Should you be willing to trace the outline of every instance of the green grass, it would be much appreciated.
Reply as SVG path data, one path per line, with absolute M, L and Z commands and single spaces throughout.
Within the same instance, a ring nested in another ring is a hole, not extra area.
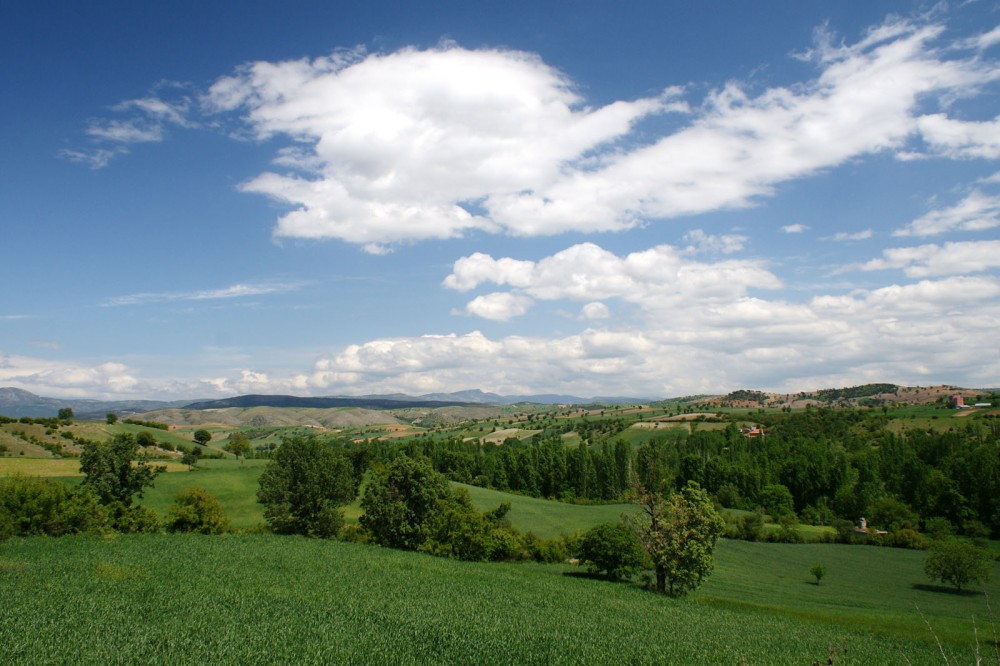
M 863 548 L 843 548 L 843 558 L 808 548 L 747 544 L 747 552 L 721 548 L 719 570 L 704 591 L 687 600 L 673 600 L 627 585 L 563 575 L 565 568 L 539 565 L 472 564 L 354 544 L 265 535 L 198 536 L 152 535 L 110 538 L 14 539 L 0 546 L 0 663 L 22 664 L 189 663 L 238 664 L 390 663 L 513 664 L 805 664 L 826 660 L 830 645 L 848 648 L 836 664 L 942 663 L 932 636 L 905 629 L 921 619 L 892 595 L 909 580 L 902 573 L 880 578 L 876 574 L 914 564 L 885 549 L 877 571 L 860 575 L 875 586 L 848 582 L 847 565 L 877 563 L 874 559 L 851 560 Z M 979 613 L 980 598 L 948 598 L 943 612 L 933 600 L 945 596 L 925 592 L 927 619 L 937 628 L 952 615 Z M 970 626 L 957 643 L 945 642 L 953 663 L 974 663 Z M 829 581 L 819 587 L 805 584 L 809 561 L 826 555 Z M 827 620 L 840 611 L 863 614 L 862 619 L 844 624 Z M 863 620 L 878 617 L 885 598 L 892 603 L 881 623 Z
M 571 534 L 584 531 L 597 524 L 604 522 L 619 522 L 623 513 L 637 512 L 638 507 L 631 504 L 579 505 L 522 496 L 461 484 L 454 484 L 469 491 L 474 506 L 481 511 L 494 509 L 503 501 L 511 502 L 511 510 L 507 516 L 513 525 L 524 532 L 532 532 L 541 537 L 550 538 L 564 533 Z
M 248 460 L 240 463 L 234 459 L 202 460 L 195 470 L 174 472 L 157 476 L 154 487 L 145 491 L 141 504 L 153 509 L 164 519 L 177 492 L 192 486 L 203 488 L 218 498 L 233 529 L 250 529 L 263 524 L 263 507 L 255 501 L 259 478 L 267 464 L 268 460 Z
M 990 645 L 994 635 L 988 606 L 991 600 L 1000 599 L 1000 588 L 995 563 L 993 580 L 986 588 L 986 593 L 958 594 L 929 580 L 923 572 L 924 552 L 887 548 L 825 544 L 767 544 L 722 540 L 718 546 L 716 571 L 696 596 L 697 601 L 706 605 L 733 608 L 740 607 L 828 626 L 832 625 L 853 630 L 874 630 L 908 641 L 933 641 L 933 633 L 949 646 L 949 652 L 960 655 L 954 663 L 975 663 L 971 653 L 977 629 L 987 663 L 996 663 L 1000 658 Z M 818 586 L 808 570 L 816 562 L 826 566 L 826 575 Z

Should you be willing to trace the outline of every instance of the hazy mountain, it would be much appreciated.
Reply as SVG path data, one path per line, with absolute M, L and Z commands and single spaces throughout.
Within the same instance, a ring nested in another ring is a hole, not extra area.
M 103 418 L 109 411 L 123 415 L 139 413 L 183 405 L 190 401 L 121 400 L 115 401 L 104 401 L 88 399 L 62 398 L 52 398 L 39 396 L 28 391 L 11 387 L 0 387 L 0 415 L 14 417 L 56 417 L 61 408 L 71 408 L 77 418 Z

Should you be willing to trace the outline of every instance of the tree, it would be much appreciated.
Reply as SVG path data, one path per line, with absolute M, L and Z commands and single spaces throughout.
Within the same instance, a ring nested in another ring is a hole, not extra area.
M 960 592 L 968 583 L 985 583 L 990 579 L 993 559 L 991 553 L 967 540 L 952 537 L 936 541 L 929 549 L 924 564 L 924 570 L 930 579 L 953 585 Z
M 245 458 L 252 450 L 248 436 L 244 433 L 240 432 L 235 432 L 229 435 L 229 442 L 223 447 L 225 451 L 230 452 L 238 458 Z
M 0 481 L 0 542 L 6 536 L 47 535 L 51 536 L 94 531 L 103 527 L 107 520 L 105 509 L 98 502 L 94 494 L 82 487 L 70 487 L 63 483 L 42 478 L 14 476 Z
M 824 565 L 820 563 L 815 563 L 810 569 L 810 574 L 815 577 L 816 581 L 816 585 L 819 585 L 822 579 L 826 573 L 826 569 Z
M 794 513 L 794 501 L 791 492 L 785 485 L 779 484 L 772 484 L 764 487 L 761 491 L 759 498 L 759 503 L 772 518 L 776 520 L 782 516 Z
M 416 550 L 427 540 L 433 515 L 440 509 L 439 501 L 449 499 L 451 492 L 446 477 L 433 469 L 429 461 L 400 457 L 393 461 L 384 472 L 374 475 L 366 488 L 361 504 L 364 513 L 360 519 L 361 525 L 371 534 L 373 541 L 384 546 L 407 550 Z
M 602 523 L 591 528 L 584 535 L 579 546 L 578 556 L 581 562 L 588 565 L 592 571 L 604 571 L 606 576 L 613 580 L 630 575 L 641 569 L 645 561 L 645 554 L 634 533 L 622 523 Z
M 325 538 L 335 537 L 343 524 L 343 512 L 338 508 L 356 498 L 357 488 L 354 482 L 353 468 L 349 460 L 315 438 L 298 436 L 285 439 L 259 480 L 258 501 L 265 506 L 264 517 L 274 532 L 282 534 L 299 534 L 307 536 Z
M 647 490 L 637 483 L 636 492 L 642 512 L 628 516 L 627 520 L 652 562 L 655 570 L 657 591 L 675 596 L 683 595 L 699 586 L 714 568 L 713 550 L 725 527 L 724 521 L 715 509 L 708 494 L 696 482 L 688 482 L 682 490 L 666 499 L 659 493 Z
M 117 423 L 119 419 L 118 415 L 110 411 L 106 416 L 106 421 L 108 425 L 113 425 Z
M 166 468 L 162 466 L 151 466 L 144 456 L 139 456 L 140 447 L 133 435 L 128 433 L 122 433 L 107 442 L 90 442 L 85 445 L 80 457 L 80 468 L 85 477 L 82 485 L 94 491 L 102 504 L 120 503 L 124 507 L 131 507 L 135 495 L 141 498 L 144 488 L 152 487 L 155 477 Z
M 228 531 L 229 522 L 225 515 L 221 504 L 217 498 L 206 490 L 194 486 L 181 491 L 176 495 L 175 500 L 169 511 L 166 527 L 170 532 L 194 532 L 204 534 L 220 534 Z
M 157 444 L 155 437 L 150 433 L 146 431 L 141 431 L 136 436 L 136 440 L 140 447 L 155 447 Z
M 194 441 L 199 444 L 203 446 L 207 444 L 212 438 L 212 434 L 207 430 L 203 429 L 199 429 L 194 432 L 193 437 Z
M 68 421 L 74 418 L 74 412 L 72 408 L 65 407 L 67 408 L 60 408 L 58 411 L 58 416 L 59 420 Z
M 181 459 L 181 463 L 188 466 L 190 472 L 197 466 L 201 456 L 201 450 L 197 448 L 189 450 L 183 452 Z

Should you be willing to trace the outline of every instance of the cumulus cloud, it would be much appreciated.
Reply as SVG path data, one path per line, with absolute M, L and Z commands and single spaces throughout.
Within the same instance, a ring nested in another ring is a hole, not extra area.
M 581 309 L 581 318 L 585 320 L 595 320 L 606 319 L 610 317 L 610 310 L 607 305 L 602 302 L 592 302 L 584 305 Z
M 905 227 L 895 231 L 893 235 L 898 237 L 913 236 L 930 236 L 952 231 L 982 231 L 1000 226 L 1000 197 L 987 195 L 975 189 L 955 206 L 932 211 L 913 221 Z
M 243 182 L 242 191 L 267 195 L 290 209 L 277 220 L 276 236 L 341 240 L 381 254 L 397 243 L 460 237 L 473 232 L 528 236 L 625 230 L 651 221 L 756 205 L 783 182 L 809 176 L 865 155 L 893 151 L 900 157 L 920 155 L 920 147 L 949 158 L 997 156 L 997 121 L 970 122 L 939 111 L 955 98 L 975 95 L 982 86 L 1000 77 L 1000 68 L 982 52 L 995 41 L 993 30 L 972 41 L 945 42 L 943 25 L 893 18 L 848 44 L 820 30 L 814 47 L 797 56 L 815 67 L 815 77 L 755 92 L 735 80 L 699 99 L 667 80 L 658 95 L 591 106 L 567 73 L 554 69 L 535 54 L 501 49 L 466 49 L 451 43 L 425 50 L 406 48 L 390 53 L 367 53 L 360 49 L 339 50 L 325 57 L 278 62 L 254 61 L 215 81 L 198 99 L 199 122 L 187 95 L 154 94 L 114 106 L 123 117 L 93 122 L 88 133 L 100 144 L 91 150 L 68 149 L 63 156 L 99 168 L 136 142 L 161 140 L 167 127 L 218 126 L 239 135 L 285 142 L 277 150 L 273 169 Z M 659 135 L 635 129 L 639 120 L 665 113 L 677 114 L 678 129 Z M 801 231 L 800 225 L 787 225 L 789 234 Z M 935 113 L 922 113 L 937 101 Z
M 668 309 L 687 302 L 723 302 L 745 296 L 750 289 L 774 290 L 782 287 L 781 281 L 758 260 L 745 259 L 702 262 L 691 259 L 688 253 L 666 244 L 620 257 L 592 243 L 582 243 L 535 262 L 506 258 L 496 259 L 480 252 L 455 261 L 452 272 L 444 281 L 444 286 L 463 291 L 488 283 L 510 287 L 537 300 L 567 300 L 593 303 L 600 300 L 619 298 L 632 303 L 644 304 L 653 309 Z
M 734 234 L 718 235 L 706 234 L 702 229 L 695 229 L 685 234 L 683 241 L 689 244 L 685 251 L 689 253 L 708 253 L 731 254 L 743 250 L 748 239 L 746 236 Z
M 61 397 L 110 397 L 130 394 L 144 387 L 125 364 L 114 362 L 106 362 L 91 366 L 67 361 L 54 361 L 10 354 L 0 353 L 0 385 L 18 387 L 48 396 Z
M 799 223 L 794 223 L 796 224 L 786 225 L 781 227 L 782 231 L 789 234 L 795 234 L 802 233 L 808 230 L 810 227 L 806 225 Z
M 928 244 L 913 247 L 891 248 L 884 250 L 881 258 L 872 260 L 856 267 L 861 270 L 868 271 L 892 269 L 901 269 L 908 277 L 919 277 L 964 274 L 990 270 L 1000 267 L 1000 241 L 972 241 L 968 242 L 950 242 L 942 245 Z
M 496 321 L 506 321 L 514 317 L 525 314 L 534 302 L 531 298 L 522 294 L 506 292 L 496 292 L 475 298 L 467 304 L 466 310 L 469 314 Z

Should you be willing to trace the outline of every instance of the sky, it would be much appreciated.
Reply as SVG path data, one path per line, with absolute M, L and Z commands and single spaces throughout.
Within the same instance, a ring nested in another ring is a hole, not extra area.
M 55 397 L 188 399 L 262 393 L 310 396 L 482 391 L 661 398 L 749 388 L 783 393 L 871 383 L 997 387 L 1000 373 L 1000 2 L 851 2 L 445 2 L 177 1 L 154 3 L 6 0 L 0 7 L 0 238 L 0 384 Z

